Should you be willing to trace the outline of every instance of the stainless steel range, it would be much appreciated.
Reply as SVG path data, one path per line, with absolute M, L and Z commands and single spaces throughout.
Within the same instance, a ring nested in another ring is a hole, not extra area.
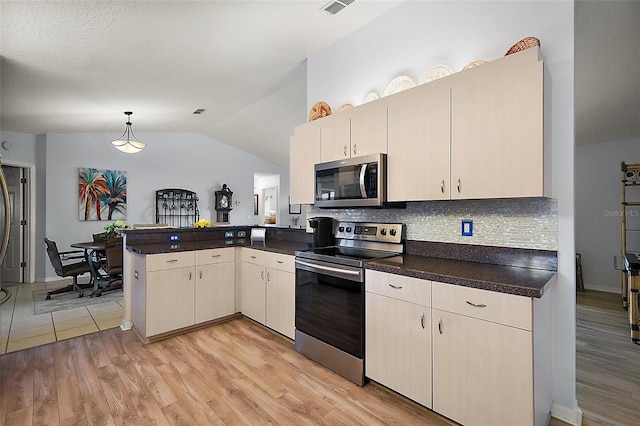
M 336 245 L 296 252 L 295 345 L 296 351 L 329 368 L 360 386 L 364 385 L 364 333 L 365 321 L 364 300 L 365 262 L 402 254 L 404 250 L 403 224 L 338 222 L 335 232 Z

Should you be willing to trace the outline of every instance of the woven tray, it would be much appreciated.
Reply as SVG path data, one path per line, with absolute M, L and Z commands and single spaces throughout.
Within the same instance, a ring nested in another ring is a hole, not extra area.
M 506 52 L 505 56 L 525 50 L 536 46 L 540 46 L 540 42 L 537 38 L 533 37 L 526 37 L 519 41 L 515 44 Z

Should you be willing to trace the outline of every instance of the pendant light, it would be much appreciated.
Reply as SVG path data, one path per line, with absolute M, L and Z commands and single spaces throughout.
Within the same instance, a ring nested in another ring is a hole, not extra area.
M 132 124 L 130 120 L 130 116 L 134 113 L 127 111 L 123 113 L 127 116 L 126 128 L 124 132 L 118 139 L 111 141 L 111 143 L 114 147 L 123 152 L 128 154 L 137 153 L 144 149 L 146 145 L 138 140 L 135 136 L 131 127 Z

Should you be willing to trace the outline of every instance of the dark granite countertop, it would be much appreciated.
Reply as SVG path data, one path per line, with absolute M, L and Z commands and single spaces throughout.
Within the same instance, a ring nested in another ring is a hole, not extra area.
M 558 272 L 550 270 L 492 264 L 451 259 L 438 258 L 418 255 L 407 254 L 405 255 L 366 263 L 367 269 L 457 285 L 529 297 L 541 297 L 548 285 L 554 281 Z
M 631 253 L 627 252 L 625 257 L 626 261 L 627 268 L 630 270 L 631 274 L 635 276 L 640 274 L 640 253 Z
M 252 244 L 249 239 L 223 240 L 217 240 L 180 242 L 171 244 L 166 242 L 158 243 L 127 245 L 127 250 L 135 253 L 144 255 L 168 253 L 173 252 L 201 250 L 228 247 L 248 247 L 261 250 L 291 255 L 295 255 L 295 251 L 308 249 L 308 243 L 299 241 L 281 240 L 267 240 L 265 244 Z

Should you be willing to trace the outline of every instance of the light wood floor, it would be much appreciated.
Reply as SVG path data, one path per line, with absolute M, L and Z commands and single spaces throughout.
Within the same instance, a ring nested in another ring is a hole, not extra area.
M 628 312 L 622 309 L 620 295 L 588 290 L 577 293 L 576 352 L 577 394 L 578 404 L 583 411 L 583 426 L 606 424 L 611 425 L 640 425 L 640 346 L 631 342 Z
M 87 424 L 178 424 L 199 425 L 220 424 L 237 425 L 280 424 L 359 425 L 393 424 L 404 425 L 451 425 L 446 419 L 375 384 L 360 388 L 295 352 L 292 342 L 243 318 L 152 344 L 142 345 L 132 331 L 124 332 L 117 328 L 0 356 L 0 424 L 13 425 L 44 424 L 48 425 Z

